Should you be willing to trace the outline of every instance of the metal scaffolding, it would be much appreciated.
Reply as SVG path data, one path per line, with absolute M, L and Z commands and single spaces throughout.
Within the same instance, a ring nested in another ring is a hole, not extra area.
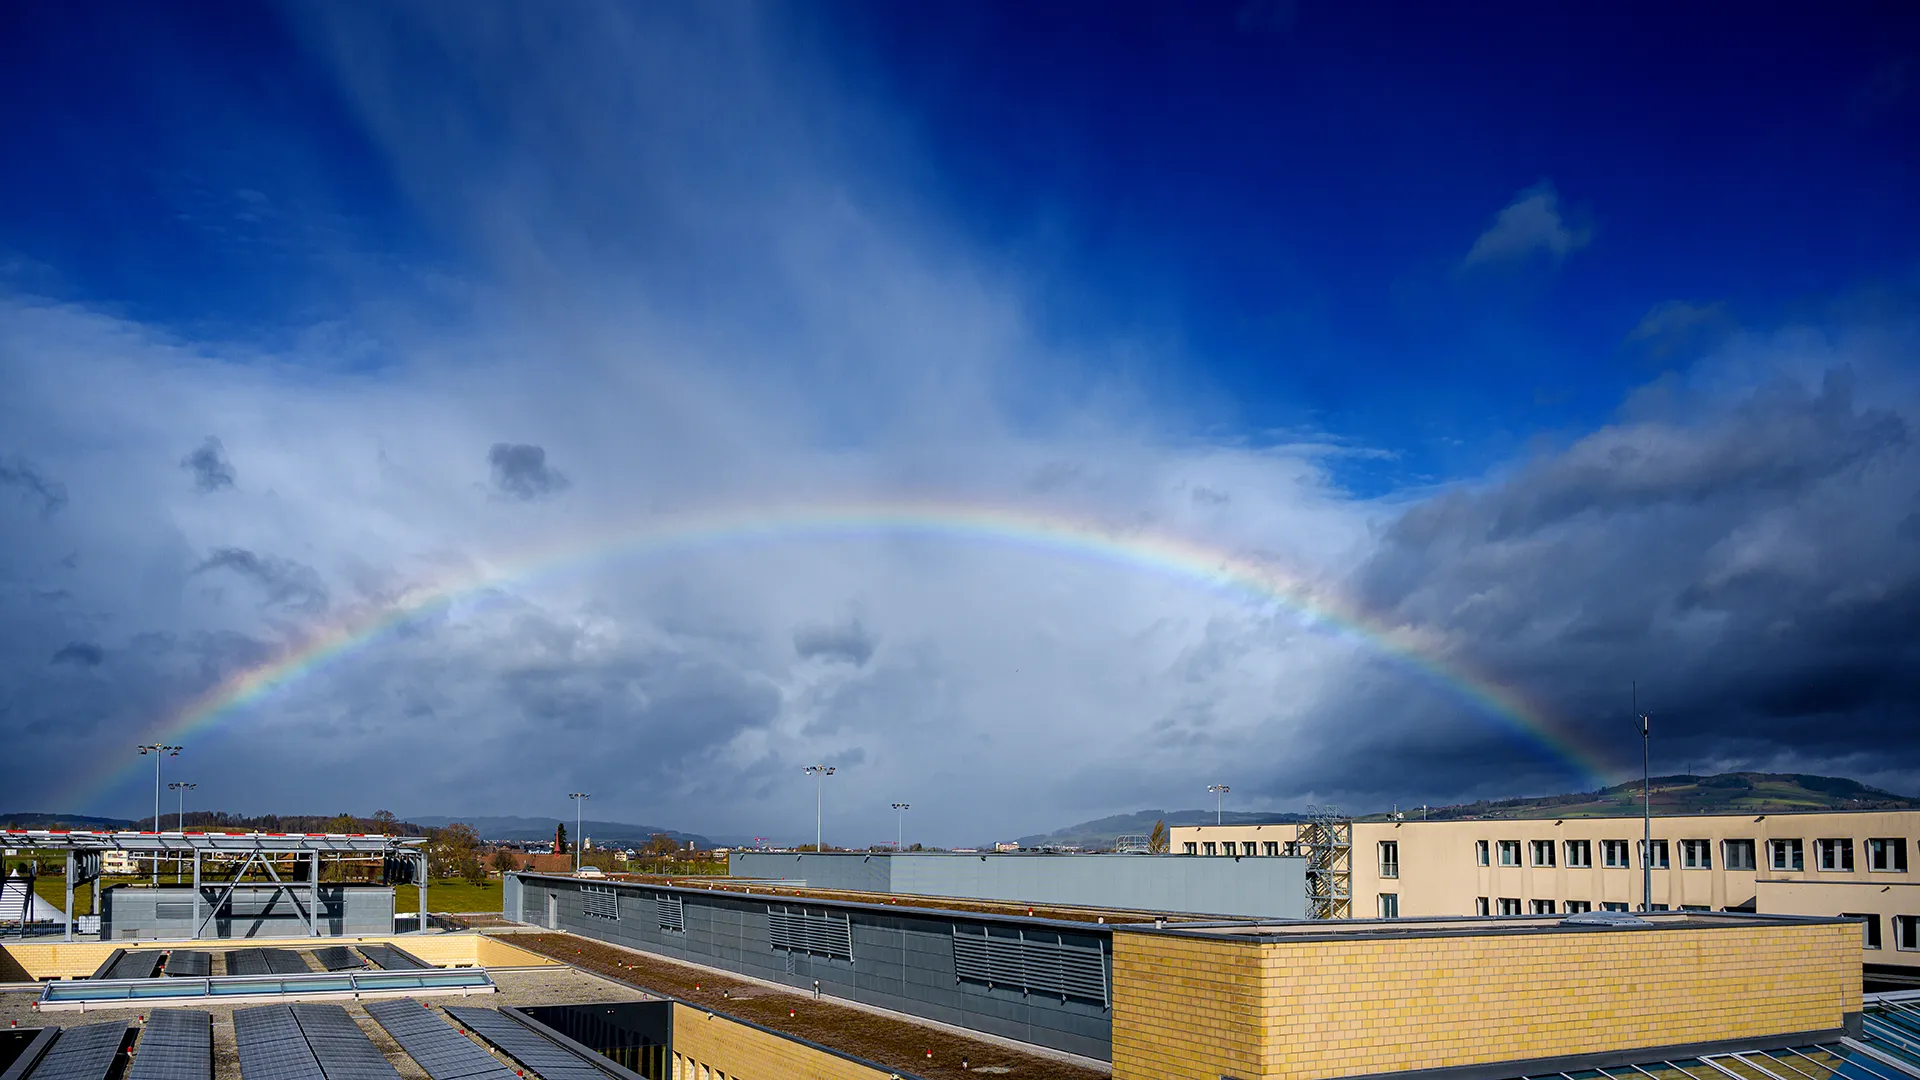
M 11 848 L 65 851 L 67 858 L 65 940 L 73 940 L 74 886 L 94 882 L 94 906 L 98 911 L 102 852 L 113 850 L 152 854 L 156 864 L 165 853 L 192 854 L 195 940 L 238 892 L 286 895 L 312 935 L 318 934 L 319 887 L 323 854 L 340 860 L 381 860 L 386 884 L 402 883 L 409 875 L 418 889 L 420 905 L 419 929 L 424 933 L 428 924 L 426 839 L 369 834 L 314 834 L 163 832 L 101 832 L 30 830 L 0 830 L 0 845 Z M 223 879 L 211 882 L 203 878 L 203 857 L 214 857 L 222 863 Z M 267 882 L 244 882 L 246 872 L 258 866 L 268 877 Z M 292 878 L 283 880 L 275 864 L 289 859 L 295 868 Z
M 1300 825 L 1298 836 L 1299 851 L 1308 859 L 1306 874 L 1306 895 L 1307 917 L 1311 919 L 1346 919 L 1352 917 L 1352 821 L 1341 816 L 1334 805 L 1310 806 L 1308 808 L 1309 820 Z

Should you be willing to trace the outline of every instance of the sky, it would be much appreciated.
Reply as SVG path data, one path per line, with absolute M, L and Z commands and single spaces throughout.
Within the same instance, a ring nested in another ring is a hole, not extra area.
M 161 779 L 194 781 L 193 805 L 236 812 L 571 816 L 567 792 L 592 792 L 592 816 L 718 835 L 803 840 L 818 796 L 829 843 L 891 840 L 899 801 L 922 842 L 971 844 L 1140 808 L 1205 806 L 1221 782 L 1234 809 L 1382 808 L 1593 788 L 1638 775 L 1634 698 L 1651 715 L 1655 771 L 1804 770 L 1920 793 L 1920 17 L 1894 4 L 1787 10 L 1570 5 L 852 3 L 581 3 L 12 5 L 0 12 L 0 99 L 9 103 L 0 218 L 0 811 L 150 814 L 153 776 L 136 743 L 182 743 Z

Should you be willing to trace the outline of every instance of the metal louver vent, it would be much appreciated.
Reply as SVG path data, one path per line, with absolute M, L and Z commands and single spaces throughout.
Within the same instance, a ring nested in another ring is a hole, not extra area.
M 1097 944 L 1077 944 L 1052 931 L 1002 930 L 954 925 L 952 938 L 956 976 L 964 980 L 1095 1002 L 1108 1005 L 1108 989 L 1103 951 Z
M 768 910 L 770 942 L 774 949 L 852 960 L 850 916 L 804 910 L 798 907 L 770 906 Z
M 660 893 L 654 896 L 657 921 L 660 928 L 664 930 L 685 933 L 685 927 L 683 898 L 676 895 Z
M 611 887 L 601 886 L 581 886 L 584 913 L 590 916 L 618 921 L 619 915 L 617 891 Z

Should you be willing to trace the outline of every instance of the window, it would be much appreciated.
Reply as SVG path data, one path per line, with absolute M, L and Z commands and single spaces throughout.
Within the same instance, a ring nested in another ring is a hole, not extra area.
M 1488 840 L 1476 840 L 1475 844 L 1476 864 L 1480 866 L 1488 866 L 1490 862 L 1489 850 L 1490 845 Z
M 1722 851 L 1724 868 L 1730 871 L 1752 871 L 1756 869 L 1755 852 L 1755 842 L 1750 839 L 1735 839 L 1724 841 Z
M 1283 843 L 1282 851 L 1285 856 L 1292 857 L 1299 857 L 1299 845 L 1297 841 L 1289 841 Z
M 1193 855 L 1197 854 L 1198 846 L 1197 842 L 1185 842 L 1184 847 L 1185 853 L 1189 855 Z
M 1555 902 L 1550 899 L 1543 900 L 1538 899 L 1530 901 L 1530 913 L 1534 915 L 1551 915 L 1555 913 Z
M 1896 949 L 1904 951 L 1920 951 L 1920 916 L 1908 915 L 1895 915 L 1894 921 Z
M 586 885 L 581 887 L 584 915 L 618 921 L 619 917 L 618 898 L 616 890 L 610 887 Z
M 1475 914 L 1482 917 L 1490 915 L 1491 911 L 1490 899 L 1487 897 L 1477 897 L 1475 903 Z
M 1218 854 L 1216 842 L 1204 842 L 1204 853 L 1209 856 L 1214 856 Z
M 1699 840 L 1684 840 L 1680 841 L 1683 869 L 1711 869 L 1711 842 L 1700 838 Z
M 1535 840 L 1529 842 L 1531 865 L 1538 867 L 1551 867 L 1555 865 L 1555 853 L 1553 840 Z
M 1590 901 L 1569 900 L 1564 904 L 1564 912 L 1568 915 L 1589 913 L 1592 911 L 1592 905 Z
M 1601 906 L 1603 911 L 1612 912 L 1625 912 L 1629 911 L 1629 907 L 1627 903 L 1623 902 L 1603 902 Z
M 1603 865 L 1608 868 L 1627 868 L 1629 864 L 1629 842 L 1624 840 L 1603 840 Z
M 1592 867 L 1591 850 L 1591 840 L 1570 840 L 1565 842 L 1565 865 L 1570 868 L 1588 868 Z
M 1869 859 L 1869 870 L 1875 872 L 1892 872 L 1905 873 L 1908 868 L 1905 838 L 1875 838 L 1868 841 Z
M 1853 854 L 1853 843 L 1851 839 L 1819 839 L 1817 843 L 1820 870 L 1832 872 L 1850 872 L 1854 869 Z
M 1520 842 L 1516 840 L 1501 840 L 1499 844 L 1500 865 L 1511 867 L 1520 865 Z
M 1804 871 L 1804 858 L 1803 841 L 1796 839 L 1792 840 L 1773 840 L 1769 842 L 1770 864 L 1772 869 L 1778 871 Z
M 1263 855 L 1270 857 L 1277 857 L 1279 854 L 1280 842 L 1269 841 L 1264 842 Z
M 1256 855 L 1256 842 L 1242 842 L 1242 854 L 1249 857 Z
M 1648 906 L 1648 910 L 1655 911 L 1669 911 L 1669 905 L 1664 903 L 1659 904 L 1652 904 Z
M 1398 895 L 1394 893 L 1383 893 L 1378 895 L 1379 917 L 1383 919 L 1395 919 L 1399 917 Z
M 1877 914 L 1857 914 L 1843 913 L 1842 918 L 1853 918 L 1862 920 L 1863 946 L 1864 950 L 1878 950 L 1882 949 L 1880 919 Z
M 1509 898 L 1503 897 L 1498 899 L 1498 914 L 1504 916 L 1521 914 L 1521 901 L 1517 898 Z
M 1395 878 L 1399 877 L 1398 850 L 1397 841 L 1381 841 L 1378 845 L 1379 875 L 1383 878 Z
M 1670 868 L 1668 840 L 1653 840 L 1651 844 L 1651 858 L 1647 858 L 1644 849 L 1645 841 L 1643 841 L 1643 865 L 1662 870 Z

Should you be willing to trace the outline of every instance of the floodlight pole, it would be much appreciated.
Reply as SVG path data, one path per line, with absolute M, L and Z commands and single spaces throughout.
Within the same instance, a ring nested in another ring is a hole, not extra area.
M 177 756 L 182 747 L 177 745 L 163 744 L 142 744 L 135 747 L 142 756 L 151 753 L 155 759 L 154 812 L 153 818 L 155 835 L 161 831 L 160 812 L 160 757 L 166 755 Z M 156 851 L 153 861 L 153 887 L 159 887 L 158 875 L 159 857 Z
M 1223 815 L 1223 800 L 1224 794 L 1230 792 L 1230 786 L 1223 784 L 1214 784 L 1209 786 L 1208 790 L 1216 794 L 1216 827 L 1221 826 Z
M 897 813 L 896 853 L 902 850 L 903 842 L 903 826 L 904 812 L 912 808 L 909 803 L 895 802 L 892 807 Z
M 1643 739 L 1643 898 L 1642 911 L 1651 911 L 1651 849 L 1650 776 L 1650 719 L 1648 715 L 1639 711 L 1637 704 L 1637 681 L 1632 686 L 1633 706 Z
M 584 800 L 590 797 L 589 793 L 577 793 L 569 793 L 569 798 L 576 802 L 576 833 L 573 840 L 573 845 L 575 849 L 575 869 L 576 875 L 581 868 L 582 849 L 581 838 L 581 833 L 583 826 L 583 812 Z
M 836 771 L 834 767 L 822 764 L 816 764 L 803 769 L 807 774 L 816 778 L 817 785 L 816 796 L 816 854 L 823 852 L 822 831 L 824 778 Z
M 178 829 L 184 837 L 184 799 L 186 790 L 197 788 L 197 783 L 179 782 L 169 782 L 168 787 L 178 792 L 179 796 L 178 823 Z M 176 885 L 179 884 L 181 870 L 178 860 L 176 866 Z

